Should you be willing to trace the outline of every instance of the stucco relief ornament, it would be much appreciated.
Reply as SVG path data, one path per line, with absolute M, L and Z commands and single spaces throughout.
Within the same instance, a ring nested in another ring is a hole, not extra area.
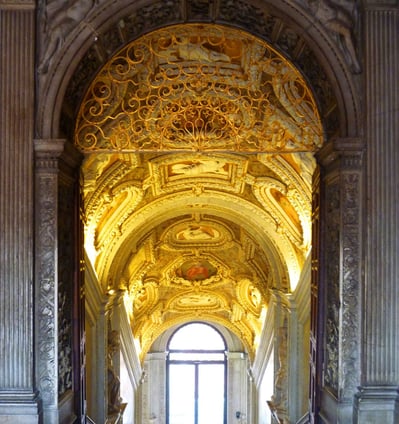
M 336 0 L 332 1 L 328 0 L 309 0 L 309 5 L 314 15 L 328 30 L 337 35 L 340 41 L 342 41 L 342 49 L 350 65 L 355 73 L 361 73 L 361 68 L 357 56 L 352 31 L 357 10 L 355 1 L 341 0 Z
M 275 378 L 275 391 L 270 403 L 270 405 L 276 412 L 281 422 L 284 423 L 289 422 L 285 419 L 287 418 L 288 402 L 287 384 L 288 378 L 288 368 L 287 364 L 288 354 L 288 340 L 287 327 L 283 326 L 278 329 L 278 333 L 277 337 L 279 345 L 278 348 L 278 358 L 279 366 Z
M 47 2 L 44 13 L 44 25 L 41 43 L 41 50 L 40 64 L 38 68 L 39 73 L 46 74 L 50 64 L 55 54 L 59 51 L 67 36 L 87 15 L 93 7 L 98 4 L 99 0 L 75 0 L 71 2 L 67 0 L 62 2 L 60 7 L 56 10 L 54 5 L 59 2 Z

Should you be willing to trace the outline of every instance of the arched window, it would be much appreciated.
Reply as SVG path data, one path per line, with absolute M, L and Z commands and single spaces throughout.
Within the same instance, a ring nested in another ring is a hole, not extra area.
M 171 337 L 168 344 L 167 367 L 167 424 L 226 424 L 226 343 L 220 333 L 210 325 L 196 322 L 184 325 L 177 330 Z

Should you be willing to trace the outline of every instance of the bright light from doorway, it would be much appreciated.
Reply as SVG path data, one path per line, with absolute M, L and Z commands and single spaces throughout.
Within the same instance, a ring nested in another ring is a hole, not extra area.
M 212 327 L 206 324 L 198 323 L 193 323 L 180 328 L 172 337 L 169 343 L 168 368 L 168 424 L 225 424 L 226 363 L 225 354 L 225 342 L 219 333 Z

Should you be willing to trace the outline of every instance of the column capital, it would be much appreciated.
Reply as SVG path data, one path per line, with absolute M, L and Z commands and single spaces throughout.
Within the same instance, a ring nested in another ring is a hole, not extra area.
M 399 9 L 399 5 L 398 0 L 364 0 L 364 8 L 367 10 L 382 10 L 380 11 L 394 10 L 398 11 Z
M 66 139 L 34 139 L 34 148 L 36 160 L 36 168 L 42 169 L 49 168 L 58 168 L 60 163 L 62 163 L 64 168 L 72 169 L 76 169 L 81 163 L 83 156 L 80 151 Z
M 34 139 L 34 150 L 37 155 L 49 155 L 51 154 L 55 156 L 61 155 L 64 149 L 64 146 L 67 141 L 66 139 Z
M 273 301 L 276 305 L 279 304 L 284 308 L 288 310 L 291 308 L 292 304 L 292 297 L 290 293 L 287 293 L 279 289 L 275 288 L 271 288 L 269 291 L 271 296 L 271 301 Z
M 349 138 L 336 138 L 329 141 L 324 145 L 316 155 L 317 160 L 323 167 L 327 168 L 340 161 L 341 163 L 341 167 L 355 169 L 360 167 L 362 158 L 365 148 L 364 140 L 361 138 L 347 137 Z

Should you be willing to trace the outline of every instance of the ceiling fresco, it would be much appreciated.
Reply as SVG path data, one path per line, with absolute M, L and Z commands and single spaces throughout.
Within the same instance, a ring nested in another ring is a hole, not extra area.
M 186 25 L 153 32 L 130 44 L 113 58 L 94 79 L 83 101 L 77 121 L 75 142 L 85 155 L 82 171 L 86 251 L 105 293 L 110 290 L 123 292 L 134 335 L 143 357 L 155 339 L 171 326 L 192 320 L 206 320 L 226 326 L 242 340 L 251 356 L 255 355 L 272 290 L 291 292 L 295 289 L 305 260 L 310 250 L 311 208 L 311 179 L 315 164 L 312 154 L 322 142 L 320 121 L 311 94 L 299 73 L 285 60 L 265 44 L 239 31 L 215 26 Z

